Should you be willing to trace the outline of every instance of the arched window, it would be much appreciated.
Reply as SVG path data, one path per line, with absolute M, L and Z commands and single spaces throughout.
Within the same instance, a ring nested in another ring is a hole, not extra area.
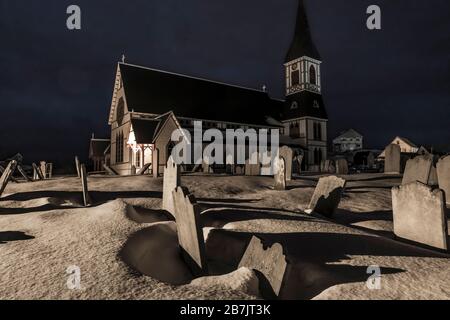
M 122 124 L 125 112 L 125 106 L 124 99 L 121 97 L 118 102 L 117 109 L 117 121 L 120 127 L 121 123 Z
M 120 163 L 123 162 L 123 151 L 124 153 L 123 146 L 124 148 L 123 134 L 124 133 L 120 132 L 116 134 L 116 163 Z
M 317 79 L 316 70 L 313 64 L 312 66 L 311 64 L 309 72 L 309 77 L 310 83 L 316 85 L 317 83 Z

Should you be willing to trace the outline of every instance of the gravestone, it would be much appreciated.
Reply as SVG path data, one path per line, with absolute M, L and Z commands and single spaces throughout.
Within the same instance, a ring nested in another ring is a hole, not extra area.
M 433 155 L 423 155 L 421 156 L 417 156 L 414 158 L 407 161 L 402 181 L 402 186 L 413 182 L 418 181 L 424 184 L 430 184 L 433 179 Z
M 393 217 L 394 223 L 394 232 L 396 236 L 407 240 L 444 250 L 448 249 L 447 239 L 448 233 L 447 219 L 445 211 L 444 192 L 439 189 L 434 189 L 418 181 L 392 188 Z
M 137 170 L 135 165 L 132 165 L 130 171 L 130 175 L 136 175 Z
M 375 155 L 371 152 L 370 152 L 367 157 L 367 165 L 369 168 L 373 168 L 375 164 Z
M 23 169 L 21 165 L 19 165 L 18 164 L 17 169 L 21 175 L 22 175 L 25 180 L 30 182 L 34 180 L 33 179 L 29 177 Z
M 80 165 L 81 179 L 82 183 L 83 199 L 84 206 L 88 207 L 91 203 L 91 200 L 89 194 L 87 178 L 87 174 L 85 165 L 83 164 Z
M 446 203 L 450 205 L 450 155 L 440 158 L 437 164 L 437 174 L 439 186 L 440 190 L 441 188 L 445 193 Z
M 277 190 L 281 191 L 286 190 L 286 175 L 285 160 L 280 157 L 276 159 L 274 166 L 275 166 L 274 171 L 275 169 L 274 180 L 274 189 Z
M 76 170 L 78 178 L 81 178 L 80 166 L 80 162 L 78 156 L 75 157 L 75 162 Z
M 259 163 L 255 164 L 250 163 L 250 159 L 248 159 L 247 161 L 246 159 L 245 170 L 245 175 L 248 176 L 259 176 L 261 172 L 261 166 Z
M 285 160 L 286 178 L 287 181 L 291 181 L 292 179 L 292 169 L 293 157 L 294 153 L 292 149 L 291 148 L 287 146 L 284 146 L 279 149 L 279 156 L 283 158 Z
M 34 163 L 32 165 L 34 171 L 33 174 L 33 179 L 36 180 L 41 179 L 39 180 L 44 180 L 44 178 L 43 174 L 38 166 Z
M 321 160 L 320 167 L 320 172 L 326 172 L 325 169 L 326 169 L 325 164 L 326 166 L 326 160 Z
M 47 165 L 45 161 L 40 161 L 40 163 L 39 167 L 42 174 L 44 178 L 42 179 L 46 179 L 47 177 Z
M 266 297 L 274 294 L 277 297 L 279 297 L 283 288 L 286 284 L 287 277 L 289 265 L 285 255 L 281 244 L 277 243 L 274 244 L 270 247 L 265 248 L 262 241 L 255 236 L 253 236 L 239 264 L 239 268 L 246 267 L 257 271 L 263 275 L 267 281 L 270 288 L 265 287 L 263 286 L 260 290 Z M 260 280 L 260 287 L 265 282 Z
M 243 175 L 245 172 L 245 167 L 244 167 L 241 165 L 236 165 L 235 168 L 235 175 Z
M 53 174 L 53 163 L 47 163 L 46 166 L 46 174 L 48 179 L 51 179 Z
M 400 146 L 395 144 L 390 144 L 392 145 L 387 146 L 385 150 L 385 165 L 384 172 L 387 173 L 395 173 L 399 174 L 401 171 L 401 150 Z
M 341 198 L 342 194 L 346 184 L 346 180 L 335 176 L 329 176 L 320 178 L 310 202 L 308 209 L 304 212 L 311 213 L 318 213 L 328 217 L 331 217 L 334 213 L 339 205 Z
M 171 213 L 175 218 L 175 212 L 173 195 L 172 193 L 177 187 L 181 185 L 181 176 L 180 172 L 179 167 L 174 161 L 172 156 L 170 156 L 164 171 L 163 186 L 163 201 L 162 208 Z
M 202 167 L 203 173 L 207 174 L 214 173 L 214 170 L 213 170 L 211 165 L 209 163 L 210 161 L 208 157 L 205 157 L 202 163 Z
M 324 168 L 323 172 L 325 173 L 329 173 L 330 171 L 331 164 L 331 160 L 325 160 L 324 163 Z
M 298 172 L 296 173 L 301 173 L 302 169 L 302 164 L 304 157 L 304 155 L 299 155 L 296 157 L 298 168 Z
M 17 165 L 17 163 L 15 160 L 11 160 L 8 165 L 4 170 L 0 178 L 0 198 L 3 193 Z
M 272 153 L 268 151 L 266 151 L 261 154 L 260 165 L 260 174 L 263 176 L 272 176 L 274 175 L 273 164 Z
M 348 168 L 348 163 L 346 159 L 337 159 L 336 162 L 336 174 L 345 175 L 347 175 L 349 171 Z
M 13 172 L 10 177 L 10 180 L 16 183 L 20 183 L 19 182 L 16 178 L 13 177 L 14 172 Z M 5 168 L 1 166 L 0 167 L 0 175 L 4 173 L 5 172 Z
M 177 187 L 173 192 L 174 205 L 177 228 L 179 245 L 182 250 L 182 256 L 194 275 L 197 276 L 206 275 L 208 271 L 206 262 L 205 247 L 203 232 L 200 220 L 200 208 L 196 201 L 194 196 L 190 194 L 188 189 L 183 187 Z

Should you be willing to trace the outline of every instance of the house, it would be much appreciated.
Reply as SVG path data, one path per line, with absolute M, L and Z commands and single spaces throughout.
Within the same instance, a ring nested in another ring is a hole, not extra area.
M 337 137 L 333 141 L 333 149 L 335 153 L 340 153 L 351 152 L 363 149 L 363 136 L 359 133 L 353 129 L 348 130 L 343 132 Z
M 408 139 L 403 137 L 398 136 L 388 145 L 392 144 L 396 144 L 400 146 L 401 152 L 402 153 L 415 154 L 419 151 L 419 147 Z M 383 151 L 379 156 L 379 158 L 385 158 L 385 151 Z
M 89 154 L 89 158 L 92 162 L 93 171 L 96 172 L 103 171 L 103 165 L 109 165 L 109 157 L 110 139 L 96 139 L 93 134 L 90 141 Z
M 153 169 L 163 169 L 174 145 L 170 138 L 174 129 L 185 129 L 192 133 L 195 121 L 201 121 L 203 130 L 214 128 L 223 131 L 230 129 L 257 129 L 280 129 L 280 141 L 304 155 L 304 167 L 310 170 L 318 170 L 322 159 L 327 158 L 327 130 L 328 118 L 322 98 L 321 75 L 321 59 L 311 37 L 303 1 L 300 1 L 294 38 L 285 60 L 284 68 L 286 76 L 286 96 L 284 100 L 272 99 L 265 90 L 253 89 L 127 63 L 118 62 L 108 123 L 111 127 L 111 168 L 121 175 L 130 174 L 150 163 Z

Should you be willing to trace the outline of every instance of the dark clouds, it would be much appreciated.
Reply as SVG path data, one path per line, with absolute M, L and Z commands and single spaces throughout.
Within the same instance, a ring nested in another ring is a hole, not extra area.
M 74 154 L 86 155 L 90 134 L 108 135 L 107 121 L 116 63 L 124 52 L 129 62 L 251 87 L 266 85 L 273 97 L 283 97 L 283 60 L 293 35 L 296 12 L 296 0 L 275 1 L 247 0 L 210 1 L 206 0 L 123 1 L 87 0 L 73 2 L 58 0 L 28 1 L 0 0 L 0 155 L 22 151 L 29 160 L 47 159 L 52 161 L 71 159 Z M 326 0 L 306 0 L 313 36 L 324 60 L 322 73 L 324 95 L 330 117 L 330 136 L 351 126 L 362 132 L 370 146 L 384 146 L 394 135 L 403 135 L 420 144 L 444 144 L 450 142 L 449 118 L 450 111 L 450 3 L 446 0 L 420 0 L 375 1 L 383 9 L 382 31 L 371 32 L 365 28 L 366 8 L 375 2 L 363 0 L 340 1 Z M 66 7 L 75 3 L 82 8 L 82 31 L 66 30 Z

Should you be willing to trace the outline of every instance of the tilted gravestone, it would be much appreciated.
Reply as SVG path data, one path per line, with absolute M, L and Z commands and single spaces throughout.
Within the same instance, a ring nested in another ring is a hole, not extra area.
M 205 251 L 205 246 L 202 227 L 200 220 L 200 208 L 196 201 L 194 196 L 190 194 L 188 189 L 183 187 L 178 187 L 172 192 L 174 201 L 175 216 L 176 220 L 179 244 L 182 250 L 182 254 L 185 261 L 190 268 L 194 275 L 204 275 L 208 273 Z
M 261 172 L 261 165 L 256 157 L 252 159 L 247 159 L 245 165 L 245 175 L 248 176 L 259 176 Z
M 15 160 L 11 160 L 8 165 L 5 169 L 0 178 L 0 198 L 4 191 L 17 165 L 17 163 Z
M 36 180 L 41 179 L 39 180 L 44 180 L 44 177 L 42 172 L 40 168 L 34 163 L 32 165 L 34 171 L 33 172 L 33 179 Z
M 336 162 L 336 174 L 344 175 L 348 174 L 349 170 L 348 167 L 348 163 L 346 159 L 337 159 Z
M 76 170 L 78 178 L 81 178 L 80 163 L 78 156 L 75 157 L 75 162 Z
M 392 188 L 393 217 L 394 223 L 394 232 L 396 236 L 418 243 L 444 250 L 448 250 L 448 245 L 447 241 L 448 233 L 447 219 L 445 211 L 444 192 L 439 189 L 434 189 L 418 181 Z
M 106 172 L 110 175 L 111 175 L 115 176 L 119 174 L 118 173 L 110 167 L 105 164 L 104 163 L 103 167 Z
M 91 199 L 89 195 L 88 185 L 86 168 L 84 164 L 81 164 L 80 167 L 81 177 L 83 196 L 83 200 L 84 206 L 88 206 L 91 205 Z
M 384 172 L 387 173 L 400 173 L 401 171 L 401 150 L 400 146 L 395 144 L 390 144 L 392 145 L 387 146 L 385 150 L 385 168 Z
M 433 164 L 433 155 L 421 155 L 423 156 L 418 156 L 414 158 L 407 161 L 402 181 L 402 185 L 408 184 L 412 182 L 418 181 L 425 184 L 432 184 L 434 167 Z
M 279 298 L 282 294 L 283 288 L 286 284 L 287 276 L 289 273 L 290 266 L 283 251 L 282 245 L 278 243 L 273 244 L 272 246 L 265 249 L 263 242 L 257 237 L 253 236 L 239 264 L 239 268 L 246 267 L 257 271 L 263 275 L 267 281 L 270 288 L 262 287 L 260 291 L 265 295 L 274 295 Z M 260 288 L 262 283 L 260 282 Z
M 39 167 L 42 174 L 44 178 L 43 177 L 44 181 L 47 177 L 47 165 L 45 161 L 40 161 L 40 163 Z
M 13 172 L 10 177 L 10 180 L 16 183 L 20 183 L 19 182 L 15 177 L 13 177 L 14 172 Z M 1 166 L 0 167 L 0 175 L 4 173 L 5 172 L 5 168 Z
M 151 165 L 151 163 L 149 163 L 145 164 L 138 172 L 137 175 L 144 175 L 150 167 Z
M 263 176 L 272 176 L 274 175 L 273 164 L 272 153 L 269 151 L 265 151 L 261 153 L 260 158 L 260 174 Z
M 163 186 L 163 201 L 162 208 L 170 213 L 175 217 L 175 212 L 174 201 L 172 192 L 179 186 L 181 185 L 181 176 L 180 172 L 179 167 L 174 161 L 172 156 L 170 156 L 164 171 Z
M 445 193 L 446 203 L 450 204 L 450 155 L 443 157 L 438 161 L 437 166 L 437 174 L 439 186 L 440 190 L 441 188 Z
M 287 181 L 291 181 L 292 179 L 292 166 L 294 153 L 292 149 L 291 148 L 287 146 L 284 146 L 279 149 L 279 156 L 283 158 L 285 161 L 286 175 L 286 179 Z
M 335 176 L 326 177 L 320 178 L 310 202 L 308 209 L 304 212 L 311 213 L 318 213 L 328 217 L 332 216 L 338 207 L 346 184 L 346 180 Z
M 30 182 L 34 180 L 33 179 L 29 177 L 23 169 L 21 165 L 19 165 L 18 164 L 17 169 L 21 175 L 22 175 L 25 180 Z
M 274 169 L 275 173 L 274 174 L 274 189 L 277 190 L 281 191 L 286 190 L 286 175 L 285 160 L 280 157 L 275 160 Z

